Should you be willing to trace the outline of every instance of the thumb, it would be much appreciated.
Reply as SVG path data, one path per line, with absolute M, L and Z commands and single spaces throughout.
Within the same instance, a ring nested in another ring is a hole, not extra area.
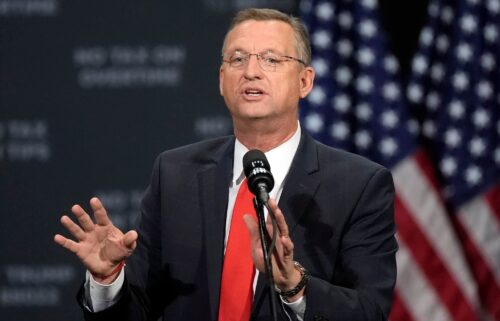
M 127 249 L 133 251 L 136 247 L 137 243 L 136 242 L 138 238 L 138 235 L 136 231 L 135 230 L 131 230 L 126 233 L 123 238 L 123 243 Z
M 246 214 L 243 217 L 245 224 L 250 235 L 250 237 L 251 241 L 255 241 L 255 240 L 260 238 L 258 229 L 258 225 L 257 221 L 252 215 Z

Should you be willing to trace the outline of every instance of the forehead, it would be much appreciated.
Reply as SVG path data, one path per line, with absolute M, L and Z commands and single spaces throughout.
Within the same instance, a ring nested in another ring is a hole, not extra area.
M 293 31 L 291 26 L 283 21 L 275 20 L 262 21 L 248 20 L 236 25 L 229 33 L 226 40 L 226 46 L 225 51 L 230 52 L 237 49 L 249 52 L 260 52 L 266 50 L 271 50 L 286 54 L 294 54 L 295 42 Z

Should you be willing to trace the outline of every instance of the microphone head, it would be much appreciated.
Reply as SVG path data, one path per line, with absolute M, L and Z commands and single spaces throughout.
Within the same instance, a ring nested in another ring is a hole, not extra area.
M 256 195 L 264 188 L 268 194 L 274 186 L 274 180 L 272 175 L 270 171 L 270 166 L 265 155 L 262 151 L 258 150 L 250 150 L 244 155 L 243 160 L 243 167 L 245 175 L 247 178 L 249 188 L 252 193 Z

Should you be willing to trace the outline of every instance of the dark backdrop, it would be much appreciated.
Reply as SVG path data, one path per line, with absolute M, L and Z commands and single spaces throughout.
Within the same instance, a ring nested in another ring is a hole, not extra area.
M 156 155 L 163 150 L 231 132 L 230 118 L 218 93 L 218 71 L 222 39 L 231 17 L 239 9 L 250 6 L 272 7 L 300 15 L 297 0 L 259 0 L 122 1 L 0 0 L 0 316 L 0 320 L 80 320 L 82 316 L 73 297 L 85 271 L 75 257 L 53 243 L 53 233 L 65 233 L 58 219 L 76 202 L 87 206 L 89 198 L 95 195 L 101 197 L 115 223 L 127 230 L 136 216 L 142 192 L 147 183 L 152 163 Z M 380 3 L 382 20 L 394 52 L 399 59 L 403 72 L 407 72 L 411 56 L 416 47 L 418 33 L 423 22 L 427 1 L 408 1 L 386 0 Z

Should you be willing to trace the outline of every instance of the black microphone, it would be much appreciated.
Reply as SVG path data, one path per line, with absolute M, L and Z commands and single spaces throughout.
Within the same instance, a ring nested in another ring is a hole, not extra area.
M 269 193 L 274 186 L 274 180 L 270 170 L 270 166 L 265 155 L 262 151 L 254 149 L 256 150 L 251 150 L 246 153 L 243 158 L 243 167 L 244 171 L 250 191 L 256 196 L 260 202 L 265 203 L 269 200 Z

